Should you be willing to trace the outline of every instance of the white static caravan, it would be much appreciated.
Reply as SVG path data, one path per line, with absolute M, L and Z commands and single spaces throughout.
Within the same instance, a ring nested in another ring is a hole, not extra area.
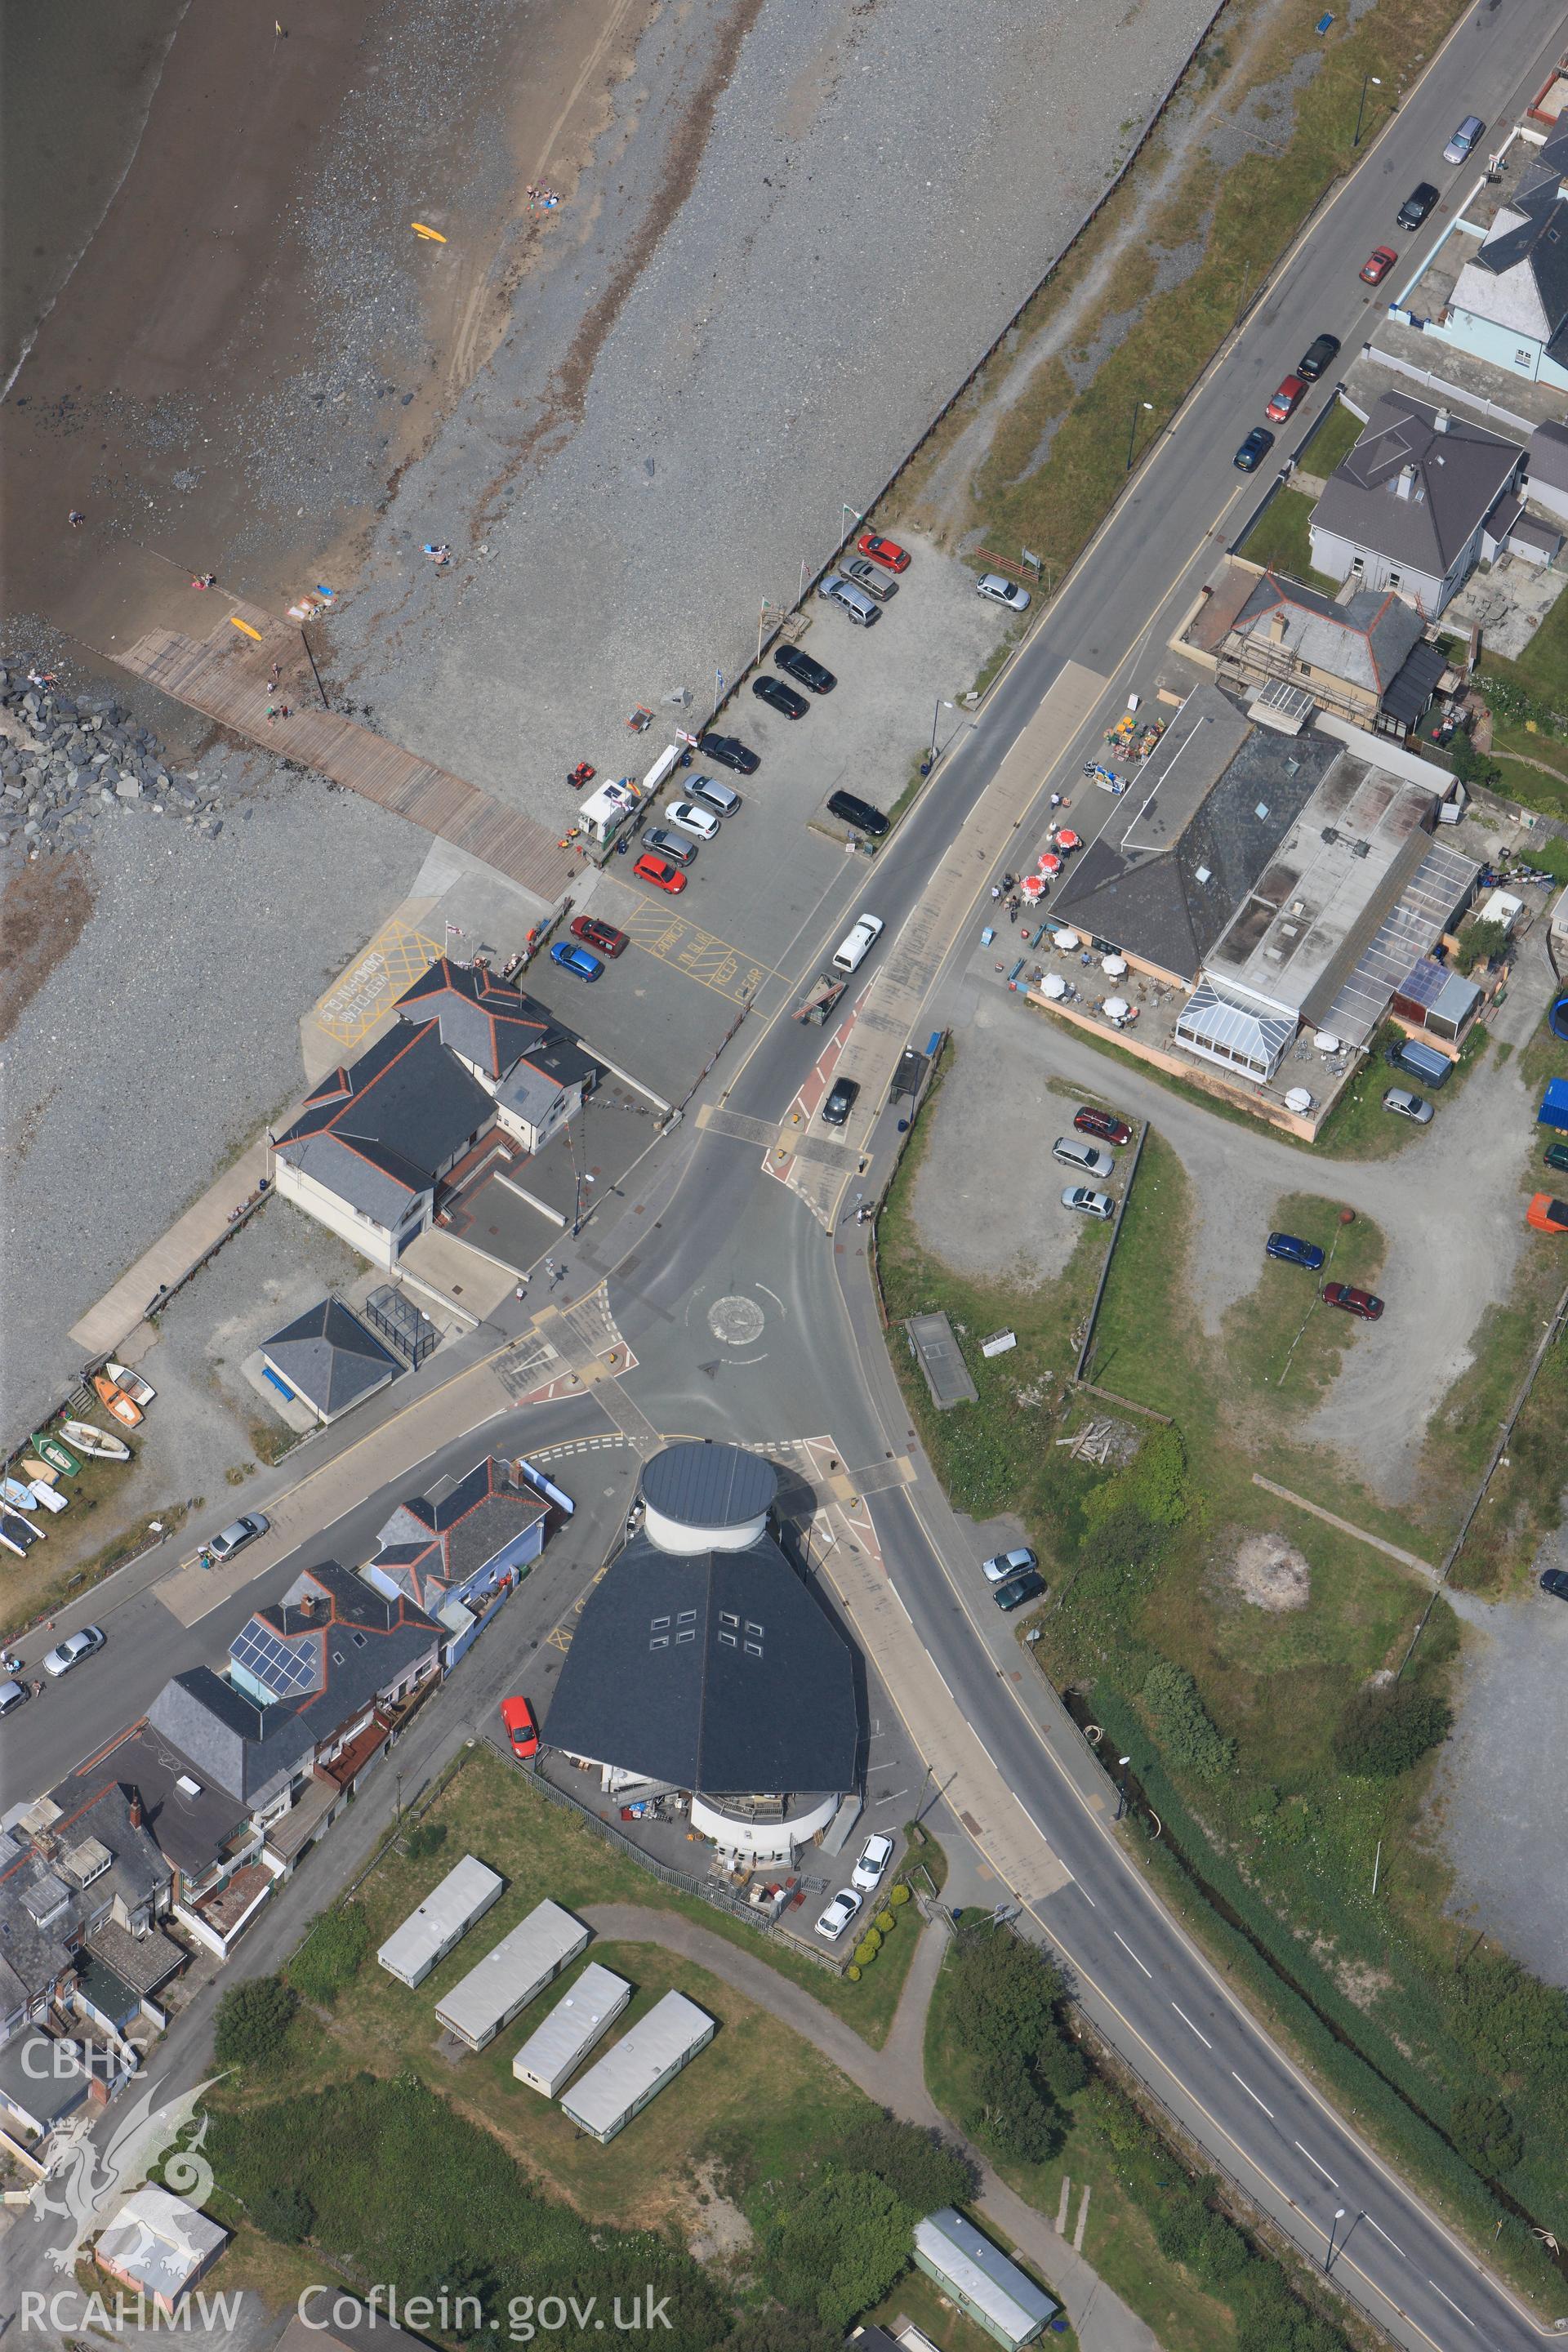
M 572 1960 L 586 1948 L 590 1930 L 561 1906 L 549 1900 L 541 1903 L 436 2005 L 438 2022 L 473 2051 L 480 2050 Z
M 504 1884 L 503 1878 L 470 1855 L 465 1856 L 377 1951 L 378 1963 L 410 1989 L 418 1985 L 500 1895 Z
M 603 2145 L 613 2137 L 712 2039 L 716 2021 L 679 1991 L 670 1990 L 561 2101 L 562 2114 Z
M 629 1982 L 597 1963 L 592 1963 L 516 2053 L 511 2066 L 514 2077 L 552 2100 L 629 2002 L 632 1989 Z

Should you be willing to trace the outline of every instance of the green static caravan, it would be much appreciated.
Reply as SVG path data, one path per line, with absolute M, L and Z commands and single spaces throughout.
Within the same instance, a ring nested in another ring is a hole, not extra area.
M 1044 2291 L 952 2207 L 933 2212 L 916 2224 L 913 2251 L 915 2262 L 962 2312 L 1012 2352 L 1037 2338 L 1058 2308 Z
M 562 2114 L 602 2144 L 609 2142 L 712 2039 L 717 2022 L 679 1991 L 668 1991 L 579 2083 L 560 2100 Z

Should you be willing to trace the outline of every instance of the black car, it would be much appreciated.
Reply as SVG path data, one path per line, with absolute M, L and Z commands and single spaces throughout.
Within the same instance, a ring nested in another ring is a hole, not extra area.
M 824 696 L 832 691 L 837 683 L 836 675 L 798 647 L 786 645 L 774 648 L 774 665 L 812 693 Z
M 702 755 L 732 771 L 749 775 L 757 772 L 761 763 L 760 757 L 738 739 L 716 734 L 709 734 L 701 738 L 698 748 Z
M 823 1104 L 821 1115 L 825 1123 L 840 1127 L 845 1124 L 860 1091 L 859 1084 L 852 1079 L 841 1078 L 836 1080 Z
M 1273 446 L 1275 436 L 1265 427 L 1258 426 L 1250 431 L 1237 451 L 1233 462 L 1236 468 L 1246 473 L 1254 471 Z
M 1296 373 L 1309 382 L 1316 382 L 1338 355 L 1341 348 L 1340 339 L 1324 332 L 1316 338 L 1298 362 Z
M 1042 1595 L 1047 1589 L 1044 1580 L 1037 1571 L 1030 1570 L 1023 1572 L 996 1586 L 993 1598 L 1000 1610 L 1010 1612 Z
M 840 790 L 833 792 L 826 803 L 829 814 L 877 838 L 884 837 L 889 830 L 890 821 L 885 814 L 851 793 Z
M 1558 1569 L 1549 1569 L 1542 1572 L 1539 1580 L 1542 1590 L 1557 1597 L 1568 1600 L 1568 1570 Z
M 1412 230 L 1421 226 L 1439 201 L 1440 191 L 1430 183 L 1420 183 L 1409 194 L 1396 215 L 1396 226 Z
M 806 698 L 781 680 L 764 673 L 753 680 L 752 689 L 754 696 L 791 719 L 797 719 L 805 714 L 810 706 Z

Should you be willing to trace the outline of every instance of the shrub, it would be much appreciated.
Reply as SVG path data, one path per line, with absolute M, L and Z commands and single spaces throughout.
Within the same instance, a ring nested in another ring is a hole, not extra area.
M 855 2126 L 842 2143 L 842 2157 L 847 2167 L 877 2175 L 917 2213 L 926 2213 L 946 2205 L 963 2205 L 973 2195 L 976 2185 L 974 2169 L 964 2156 L 934 2130 L 925 2129 L 885 2113 Z
M 863 1969 L 873 1961 L 880 1946 L 867 1938 L 857 1946 L 854 1956 L 855 1964 L 859 1969 Z
M 1031 2163 L 1046 2161 L 1058 2151 L 1065 2136 L 1060 2119 L 1051 2101 L 1042 2092 L 1031 2070 L 998 2056 L 986 2059 L 976 2070 L 971 2126 L 975 2137 L 999 2156 Z
M 1059 2033 L 1049 2037 L 1041 2046 L 1035 2059 L 1035 2072 L 1054 2100 L 1064 2102 L 1073 2099 L 1087 2084 L 1090 2076 L 1088 2063 L 1078 2044 Z
M 1508 927 L 1498 921 L 1473 922 L 1466 926 L 1459 940 L 1459 950 L 1456 960 L 1458 971 L 1465 975 L 1470 974 L 1479 962 L 1489 962 L 1500 959 L 1507 949 L 1509 935 Z
M 874 1953 L 881 1948 L 882 1938 L 881 1932 L 875 1924 L 867 1927 L 863 1940 L 869 1945 Z
M 1468 734 L 1461 730 L 1452 738 L 1449 749 L 1453 770 L 1459 782 L 1468 788 L 1489 788 L 1499 781 L 1501 772 L 1493 760 L 1478 751 Z
M 287 1965 L 288 1979 L 304 2000 L 329 2004 L 355 1975 L 370 1945 L 370 1925 L 361 1904 L 350 1902 L 321 1915 Z
M 1415 1685 L 1396 1684 L 1358 1691 L 1343 1710 L 1334 1739 L 1334 1751 L 1342 1769 L 1356 1777 L 1392 1779 L 1405 1771 L 1447 1737 L 1452 1716 L 1442 1696 Z
M 426 1859 L 437 1853 L 447 1838 L 447 1829 L 445 1823 L 427 1821 L 418 1824 L 408 1832 L 404 1842 L 404 1850 L 407 1857 L 414 1860 Z
M 987 1927 L 959 1930 L 951 1964 L 958 1976 L 954 2009 L 966 2046 L 980 2054 L 1027 2063 L 1054 2031 L 1054 2008 L 1065 1990 L 1060 1975 L 1051 1960 L 1038 1948 L 1005 1928 Z
M 862 1971 L 861 1965 L 858 1962 L 851 1962 L 846 1969 L 846 1976 L 849 1981 L 858 1982 L 861 1979 Z
M 829 2168 L 766 2234 L 763 2252 L 766 2283 L 787 2308 L 812 2312 L 841 2334 L 860 2312 L 880 2301 L 908 2263 L 915 2216 L 910 2207 L 880 2179 L 869 2172 Z
M 1154 1719 L 1169 1762 L 1207 1780 L 1218 1780 L 1233 1769 L 1236 1752 L 1235 1741 L 1222 1735 L 1208 1714 L 1192 1675 L 1176 1665 L 1162 1659 L 1150 1669 L 1142 1686 L 1143 1706 Z
M 310 2234 L 316 2216 L 309 2197 L 299 2188 L 284 2183 L 269 2183 L 259 2191 L 250 2209 L 250 2218 L 256 2227 L 268 2236 L 285 2244 L 300 2244 Z
M 875 1925 L 879 1931 L 885 1936 L 892 1932 L 896 1924 L 891 1910 L 883 1910 L 876 1916 Z
M 1449 2137 L 1460 2154 L 1485 2176 L 1495 2177 L 1511 2170 L 1522 2155 L 1522 2141 L 1509 2108 L 1498 2098 L 1485 2093 L 1473 2093 L 1458 2099 L 1449 2115 Z
M 299 2001 L 296 1994 L 279 1974 L 237 1983 L 223 1995 L 215 2016 L 215 2055 L 220 2067 L 261 2066 L 279 2050 Z
M 910 1898 L 910 1890 L 907 1883 L 900 1881 L 893 1885 L 889 1894 L 888 1900 L 889 1906 L 895 1908 L 908 1903 Z

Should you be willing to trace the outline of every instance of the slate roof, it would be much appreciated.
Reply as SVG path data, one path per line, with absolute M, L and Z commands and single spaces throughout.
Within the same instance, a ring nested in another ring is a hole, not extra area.
M 114 1857 L 110 1866 L 89 1889 L 89 1910 L 100 1908 L 107 1896 L 117 1895 L 132 1913 L 170 1885 L 171 1870 L 146 1820 L 132 1822 L 133 1791 L 122 1783 L 111 1760 L 77 1774 L 72 1798 L 49 1822 L 39 1843 L 68 1881 L 72 1874 L 67 1865 L 70 1853 L 86 1840 L 94 1840 Z
M 397 1023 L 353 1065 L 331 1071 L 309 1094 L 300 1119 L 274 1142 L 279 1158 L 300 1168 L 383 1225 L 397 1224 L 414 1198 L 432 1188 L 437 1170 L 448 1162 L 493 1115 L 487 1090 L 443 1047 L 438 1022 Z
M 547 1516 L 547 1507 L 532 1488 L 514 1482 L 505 1462 L 486 1456 L 437 1503 L 418 1496 L 399 1504 L 380 1532 L 377 1552 L 370 1564 L 421 1606 L 437 1612 L 449 1589 L 462 1587 L 521 1535 Z
M 1293 581 L 1278 577 L 1271 570 L 1258 581 L 1234 625 L 1236 632 L 1260 647 L 1279 646 L 1283 651 L 1318 670 L 1381 696 L 1423 634 L 1422 616 L 1393 593 L 1360 590 L 1343 605 Z M 1285 617 L 1284 639 L 1276 636 L 1276 614 Z
M 502 1076 L 524 1054 L 539 1050 L 563 1033 L 553 1015 L 542 1005 L 479 967 L 461 964 L 443 956 L 428 967 L 399 998 L 396 1008 L 403 1022 L 418 1023 L 435 1017 L 444 1044 L 494 1080 Z
M 1526 470 L 1529 480 L 1568 491 L 1568 426 L 1552 420 L 1535 425 L 1528 446 Z
M 406 1597 L 388 1598 L 335 1562 L 324 1562 L 300 1574 L 281 1601 L 257 1611 L 231 1645 L 231 1656 L 247 1648 L 247 1637 L 271 1638 L 300 1662 L 310 1683 L 263 1705 L 205 1665 L 184 1672 L 166 1684 L 149 1711 L 148 1724 L 179 1747 L 203 1782 L 214 1781 L 252 1808 L 437 1643 L 442 1629 Z
M 1447 667 L 1447 657 L 1438 646 L 1424 641 L 1417 643 L 1383 695 L 1382 709 L 1391 717 L 1406 728 L 1415 725 L 1422 717 Z
M 169 1863 L 187 1877 L 200 1874 L 247 1818 L 247 1808 L 148 1721 L 134 1726 L 89 1764 L 68 1776 L 50 1791 L 50 1802 L 68 1814 L 90 1787 L 110 1774 L 122 1790 L 141 1796 L 146 1823 Z M 182 1777 L 194 1784 L 194 1790 L 177 1786 Z
M 779 1476 L 773 1465 L 759 1454 L 735 1445 L 691 1441 L 667 1446 L 644 1464 L 639 1488 L 646 1504 L 663 1516 L 686 1526 L 702 1528 L 742 1526 L 767 1512 L 776 1496 Z
M 1568 324 L 1568 214 L 1563 206 L 1563 176 L 1568 165 L 1568 148 L 1561 136 L 1549 141 L 1524 173 L 1511 201 L 1502 208 L 1473 258 L 1459 271 L 1450 305 L 1527 333 L 1545 343 L 1554 359 L 1563 357 L 1557 341 Z
M 1436 429 L 1436 408 L 1397 391 L 1381 394 L 1356 445 L 1333 472 L 1311 515 L 1311 527 L 1439 579 L 1444 577 L 1515 473 L 1524 456 L 1521 446 L 1450 413 L 1447 430 Z M 1415 470 L 1408 497 L 1399 496 L 1397 485 L 1406 467 Z
M 70 1903 L 70 1892 L 32 1845 L 14 1834 L 0 1839 L 0 2008 L 13 2009 L 46 1991 L 69 1965 L 76 1916 Z
M 544 1731 L 552 1747 L 712 1797 L 847 1792 L 856 1783 L 858 1729 L 854 1660 L 849 1646 L 770 1536 L 740 1551 L 685 1556 L 663 1551 L 640 1534 L 629 1542 L 587 1596 L 556 1685 Z
M 310 1403 L 326 1416 L 334 1416 L 384 1383 L 402 1368 L 398 1360 L 338 1298 L 327 1297 L 263 1343 L 262 1352 L 277 1371 Z

